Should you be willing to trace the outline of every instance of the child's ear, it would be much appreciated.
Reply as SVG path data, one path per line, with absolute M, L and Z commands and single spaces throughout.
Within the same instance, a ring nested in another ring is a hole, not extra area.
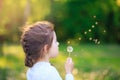
M 48 45 L 46 44 L 43 49 L 44 49 L 44 52 L 47 53 L 48 53 Z

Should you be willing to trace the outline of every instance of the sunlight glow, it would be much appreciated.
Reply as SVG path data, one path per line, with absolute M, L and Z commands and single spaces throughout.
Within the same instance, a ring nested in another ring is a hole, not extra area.
M 116 0 L 116 4 L 120 7 L 120 0 Z
M 6 59 L 4 58 L 0 58 L 0 68 L 4 68 L 6 65 Z

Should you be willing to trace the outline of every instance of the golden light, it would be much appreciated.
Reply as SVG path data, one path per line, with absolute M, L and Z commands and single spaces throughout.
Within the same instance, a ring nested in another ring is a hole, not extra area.
M 85 34 L 87 34 L 86 30 L 84 33 Z
M 78 40 L 81 40 L 83 38 L 79 37 Z
M 99 40 L 97 44 L 100 44 L 100 42 Z
M 120 0 L 116 0 L 116 4 L 120 7 Z
M 102 31 L 105 33 L 106 31 L 107 30 Z
M 89 39 L 90 40 L 92 40 L 91 36 Z
M 95 14 L 93 17 L 94 18 L 96 18 Z
M 99 22 L 95 22 L 96 26 L 98 23 Z
M 67 44 L 70 44 L 72 42 L 68 41 L 67 40 Z
M 90 32 L 91 32 L 91 29 L 87 30 Z
M 93 28 L 96 26 L 92 25 L 92 29 Z
M 78 69 L 74 68 L 76 69 L 73 69 L 72 73 L 75 75 L 79 74 L 78 73 Z

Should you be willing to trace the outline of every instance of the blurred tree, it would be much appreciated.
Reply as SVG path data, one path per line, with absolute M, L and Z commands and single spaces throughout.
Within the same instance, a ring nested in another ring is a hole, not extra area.
M 100 0 L 101 1 L 95 0 L 90 0 L 92 1 L 86 0 L 52 0 L 51 11 L 50 15 L 49 15 L 44 19 L 47 19 L 51 21 L 55 22 L 57 27 L 56 26 L 58 37 L 58 39 L 62 41 L 66 41 L 67 39 L 72 38 L 72 39 L 76 38 L 76 35 L 78 35 L 82 36 L 84 42 L 89 42 L 89 37 L 91 37 L 99 39 L 104 42 L 109 43 L 119 43 L 120 41 L 120 36 L 119 38 L 120 33 L 119 32 L 120 28 L 119 19 L 120 17 L 119 12 L 119 8 L 116 4 L 116 1 L 114 0 L 106 0 L 108 1 Z M 95 27 L 92 31 L 91 33 L 88 33 L 88 30 L 92 28 L 91 27 L 93 24 Z M 87 32 L 88 34 L 84 34 L 84 32 Z M 96 16 L 96 18 L 93 17 Z M 97 25 L 96 23 L 97 21 Z
M 78 37 L 82 37 L 82 41 L 85 42 L 89 42 L 89 37 L 97 38 L 104 42 L 109 43 L 120 43 L 120 13 L 119 15 L 120 9 L 118 0 L 106 0 L 108 1 L 100 0 L 90 0 L 92 1 L 86 0 L 18 0 L 20 1 L 12 0 L 0 0 L 0 25 L 0 41 L 19 42 L 20 36 L 19 28 L 25 24 L 26 22 L 28 23 L 32 23 L 41 20 L 48 20 L 54 23 L 56 27 L 58 38 L 61 41 L 65 41 L 69 39 L 74 39 Z M 93 30 L 90 26 L 95 25 L 95 27 Z M 90 34 L 88 31 L 90 29 L 92 30 Z M 83 34 L 86 32 L 87 32 L 87 34 Z M 95 18 L 93 17 L 96 16 Z M 97 22 L 98 24 L 95 23 Z
M 26 23 L 26 21 L 27 21 L 29 16 L 30 16 L 31 7 L 30 4 L 30 0 L 26 0 L 26 4 L 24 14 L 24 23 Z
M 3 49 L 2 48 L 4 39 L 3 35 L 4 31 L 2 26 L 0 29 L 0 56 L 4 55 L 3 54 Z M 2 6 L 2 0 L 0 0 L 0 14 L 1 16 Z
M 3 41 L 12 42 L 17 42 L 18 44 L 20 37 L 20 33 L 19 28 L 25 24 L 27 23 L 25 22 L 30 23 L 41 20 L 43 20 L 44 16 L 48 14 L 49 14 L 50 8 L 49 10 L 50 6 L 49 8 L 50 5 L 50 1 L 48 0 L 22 0 L 18 1 L 14 0 L 7 1 L 9 0 L 0 0 L 1 4 L 0 2 L 0 6 L 3 6 L 1 7 L 0 8 L 0 19 L 1 17 L 0 22 L 1 24 L 0 25 L 1 29 L 0 27 L 0 40 L 4 39 L 3 40 Z
M 15 1 L 13 0 L 9 1 L 5 0 L 1 3 L 4 4 L 2 6 L 2 10 L 0 14 L 2 15 L 0 15 L 1 19 L 0 21 L 1 25 L 0 23 L 1 29 L 1 30 L 0 34 L 4 37 L 4 41 L 11 41 L 18 42 L 18 35 L 19 27 L 17 26 L 19 26 L 23 23 L 22 19 L 23 21 L 23 9 L 20 7 L 23 6 L 23 3 L 19 1 Z M 12 4 L 15 3 L 14 5 Z

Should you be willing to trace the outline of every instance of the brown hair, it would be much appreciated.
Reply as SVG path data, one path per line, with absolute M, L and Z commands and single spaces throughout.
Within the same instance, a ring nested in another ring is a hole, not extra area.
M 49 49 L 52 43 L 53 39 L 53 37 L 54 27 L 52 23 L 45 21 L 39 21 L 41 22 L 37 22 L 34 24 L 23 27 L 23 32 L 21 38 L 21 42 L 23 49 L 25 53 L 25 66 L 30 67 L 31 67 L 36 63 L 38 59 L 44 57 L 43 51 L 43 47 L 47 44 Z

